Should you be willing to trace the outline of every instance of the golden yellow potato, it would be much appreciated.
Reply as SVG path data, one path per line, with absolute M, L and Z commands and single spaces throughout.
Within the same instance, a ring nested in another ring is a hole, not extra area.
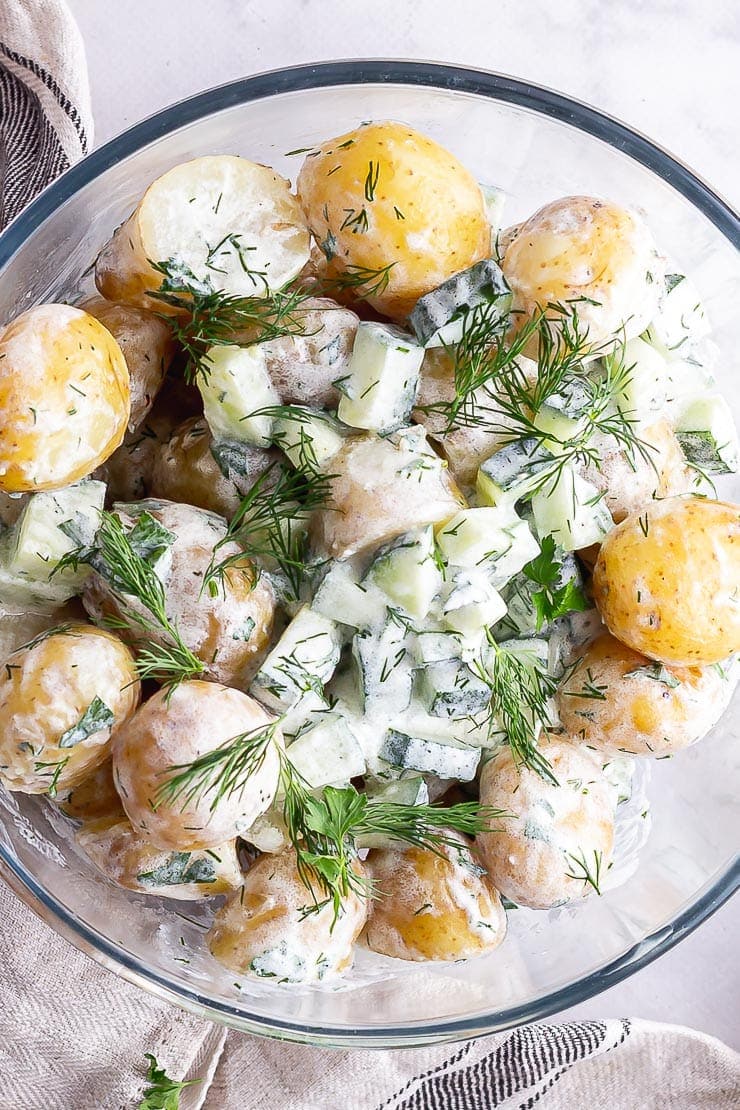
M 584 196 L 568 196 L 546 204 L 521 225 L 506 249 L 502 265 L 505 276 L 515 295 L 515 306 L 529 316 L 539 307 L 586 298 L 575 306 L 582 325 L 587 326 L 589 342 L 599 343 L 620 333 L 629 338 L 639 335 L 655 316 L 663 286 L 664 267 L 647 226 L 637 214 L 610 201 Z
M 79 306 L 102 323 L 117 341 L 125 359 L 129 371 L 131 403 L 128 431 L 135 431 L 141 424 L 151 409 L 175 353 L 176 347 L 168 324 L 153 312 L 123 304 L 117 304 L 100 297 L 92 297 Z
M 683 749 L 702 738 L 717 722 L 729 703 L 736 684 L 736 676 L 730 667 L 666 667 L 633 651 L 605 632 L 585 648 L 572 672 L 568 672 L 558 691 L 557 703 L 561 724 L 572 737 L 600 751 L 659 756 Z
M 197 900 L 228 893 L 240 885 L 242 876 L 233 840 L 207 849 L 176 851 L 159 849 L 133 828 L 124 815 L 122 819 L 105 817 L 85 824 L 76 835 L 76 842 L 100 871 L 119 886 L 150 895 L 187 900 Z
M 278 854 L 262 857 L 248 870 L 240 891 L 233 894 L 217 913 L 208 937 L 209 950 L 218 962 L 242 975 L 306 983 L 326 979 L 349 969 L 353 961 L 353 946 L 366 921 L 367 899 L 352 892 L 345 901 L 343 911 L 335 922 L 331 902 L 316 913 L 305 915 L 305 909 L 315 904 L 313 897 L 298 875 L 293 849 L 286 849 Z M 365 874 L 359 860 L 354 866 L 359 879 Z M 318 888 L 315 896 L 322 897 Z
M 735 504 L 698 498 L 671 498 L 648 505 L 641 514 L 631 514 L 606 537 L 595 565 L 592 591 L 605 623 L 614 636 L 637 652 L 670 665 L 687 666 L 716 663 L 740 649 L 740 508 Z
M 450 153 L 429 138 L 398 122 L 374 122 L 322 144 L 317 154 L 307 157 L 299 174 L 297 188 L 311 230 L 334 270 L 341 275 L 349 267 L 360 267 L 375 271 L 391 265 L 387 286 L 364 298 L 375 308 L 397 320 L 406 317 L 418 299 L 453 274 L 490 255 L 491 232 L 480 187 L 468 170 Z
M 316 549 L 339 560 L 363 550 L 371 550 L 400 534 L 431 523 L 440 523 L 451 518 L 464 502 L 445 464 L 429 447 L 422 428 L 417 428 L 382 438 L 374 435 L 354 436 L 331 460 L 331 494 L 326 508 L 316 511 L 311 523 L 311 534 Z
M 226 526 L 222 518 L 189 505 L 153 500 L 136 503 L 130 516 L 120 507 L 118 514 L 128 532 L 142 511 L 146 511 L 177 537 L 168 552 L 168 566 L 163 575 L 168 617 L 176 626 L 184 642 L 206 666 L 204 676 L 219 682 L 246 687 L 258 665 L 271 633 L 275 604 L 273 589 L 265 575 L 258 575 L 247 557 L 227 570 L 214 597 L 208 589 L 202 589 L 204 576 L 213 556 L 214 546 L 225 536 Z M 94 572 L 86 581 L 82 597 L 87 613 L 99 624 L 109 617 L 127 621 L 130 629 L 125 636 L 135 647 L 153 641 L 169 643 L 165 633 L 143 632 L 127 616 L 126 609 L 137 605 L 133 598 L 123 607 L 105 579 Z M 242 551 L 237 544 L 230 542 L 222 547 L 216 556 L 217 561 Z
M 494 830 L 477 836 L 476 847 L 492 883 L 502 895 L 520 905 L 543 910 L 594 893 L 594 884 L 600 889 L 612 857 L 614 830 L 614 805 L 612 789 L 603 774 L 601 758 L 584 747 L 554 736 L 542 739 L 541 750 L 550 763 L 559 785 L 555 786 L 525 767 L 517 767 L 508 746 L 486 764 L 480 780 L 480 803 L 502 810 L 508 815 L 497 820 Z
M 309 233 L 298 201 L 290 192 L 290 184 L 271 169 L 234 155 L 209 155 L 174 166 L 151 184 L 133 214 L 117 229 L 96 260 L 95 285 L 105 298 L 149 308 L 155 303 L 162 312 L 168 307 L 146 295 L 159 289 L 164 277 L 150 263 L 175 261 L 175 276 L 190 276 L 230 295 L 257 296 L 282 287 L 299 273 L 309 258 Z
M 506 916 L 499 897 L 466 842 L 460 836 L 459 847 L 444 846 L 439 853 L 416 847 L 373 850 L 365 862 L 378 894 L 371 908 L 366 933 L 366 944 L 373 950 L 389 956 L 407 960 L 451 960 L 466 959 L 492 951 L 503 941 L 506 930 Z
M 62 488 L 90 474 L 122 442 L 129 416 L 129 376 L 124 356 L 115 339 L 99 321 L 80 309 L 60 304 L 47 304 L 30 309 L 0 331 L 0 457 L 0 488 L 10 493 Z
M 646 444 L 647 459 L 635 448 L 630 455 L 615 441 L 606 440 L 597 465 L 584 465 L 579 468 L 580 474 L 605 494 L 605 500 L 615 522 L 620 522 L 629 514 L 640 510 L 657 499 L 686 493 L 692 490 L 696 475 L 687 465 L 674 431 L 665 418 L 660 418 L 651 425 L 639 431 L 638 436 Z
M 112 768 L 112 759 L 109 757 L 87 777 L 75 785 L 57 792 L 55 804 L 65 815 L 82 822 L 90 822 L 104 819 L 110 823 L 126 817 L 113 779 Z
M 153 496 L 189 504 L 218 513 L 230 519 L 238 508 L 242 497 L 266 469 L 279 457 L 278 453 L 244 443 L 239 445 L 239 475 L 230 470 L 228 478 L 223 472 L 215 458 L 213 438 L 204 417 L 194 417 L 175 428 L 168 440 L 155 450 L 149 489 Z
M 279 763 L 274 743 L 269 744 L 262 760 L 242 788 L 217 799 L 210 788 L 189 799 L 184 795 L 173 799 L 162 792 L 175 773 L 174 766 L 189 763 L 246 733 L 267 728 L 273 719 L 258 702 L 237 690 L 213 683 L 196 680 L 183 682 L 173 690 L 156 692 L 116 735 L 112 750 L 114 782 L 131 825 L 159 848 L 186 850 L 211 847 L 232 839 L 250 827 L 254 820 L 270 806 L 278 785 Z
M 65 625 L 40 636 L 8 657 L 0 674 L 0 779 L 8 789 L 31 793 L 54 793 L 82 781 L 109 756 L 111 737 L 133 713 L 139 701 L 140 688 L 130 651 L 118 638 L 103 630 L 80 623 Z

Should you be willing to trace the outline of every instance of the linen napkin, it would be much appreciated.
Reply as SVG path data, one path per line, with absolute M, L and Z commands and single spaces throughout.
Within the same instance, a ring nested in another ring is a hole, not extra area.
M 154 998 L 104 969 L 67 944 L 0 883 L 0 1110 L 136 1110 L 144 1088 L 144 1053 L 153 1052 L 172 1078 L 201 1080 L 181 1093 L 181 1110 L 402 1110 L 523 1110 L 538 1105 L 547 1110 L 670 1110 L 728 1110 L 740 1106 L 740 1057 L 720 1042 L 687 1029 L 626 1019 L 532 1026 L 458 1045 L 391 1052 L 315 1049 L 241 1035 L 196 1018 Z M 78 30 L 63 0 L 0 0 L 0 228 L 10 221 L 40 189 L 89 150 L 93 131 L 84 49 Z

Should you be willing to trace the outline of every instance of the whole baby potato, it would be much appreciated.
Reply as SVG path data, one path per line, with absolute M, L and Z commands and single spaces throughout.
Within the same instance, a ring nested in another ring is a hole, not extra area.
M 336 921 L 331 899 L 319 911 L 306 914 L 306 909 L 314 904 L 314 897 L 299 875 L 294 850 L 289 848 L 277 854 L 262 857 L 247 871 L 241 890 L 234 893 L 217 913 L 208 937 L 209 950 L 218 962 L 242 975 L 306 983 L 330 978 L 350 968 L 353 961 L 353 946 L 366 921 L 368 900 L 359 893 L 350 892 Z M 362 864 L 357 861 L 354 867 L 359 884 L 364 875 Z M 320 887 L 315 895 L 321 899 Z
M 226 525 L 224 519 L 192 506 L 164 501 L 146 500 L 131 506 L 117 506 L 117 514 L 128 532 L 143 512 L 147 512 L 175 537 L 163 558 L 161 570 L 168 618 L 177 628 L 184 643 L 205 665 L 204 677 L 233 685 L 247 686 L 270 637 L 275 607 L 274 592 L 265 575 L 259 575 L 251 562 L 245 556 L 226 570 L 214 593 L 203 587 L 205 574 L 212 559 L 221 560 L 241 553 L 241 548 L 234 542 L 225 543 L 214 556 L 214 548 L 226 535 Z M 165 632 L 149 630 L 144 634 L 129 615 L 131 608 L 141 607 L 135 598 L 127 598 L 124 604 L 105 578 L 95 571 L 86 581 L 82 597 L 86 610 L 96 622 L 102 623 L 111 617 L 127 626 L 125 637 L 136 649 L 154 641 L 166 645 L 170 642 Z
M 689 666 L 717 663 L 740 649 L 740 506 L 708 499 L 675 497 L 649 504 L 642 513 L 632 514 L 608 534 L 601 547 L 594 571 L 593 594 L 605 623 L 615 637 L 636 651 L 668 665 Z
M 89 313 L 63 304 L 46 304 L 28 310 L 0 331 L 0 489 L 10 492 L 23 492 L 62 488 L 89 474 L 121 444 L 130 415 L 129 373 L 120 347 L 108 330 Z
M 120 819 L 107 817 L 85 823 L 76 835 L 76 842 L 100 871 L 119 886 L 150 895 L 188 900 L 197 900 L 228 893 L 239 886 L 242 878 L 234 840 L 211 848 L 185 851 L 159 849 L 147 837 L 134 829 L 124 815 Z
M 407 316 L 417 300 L 453 274 L 490 255 L 491 232 L 480 187 L 470 172 L 450 153 L 429 138 L 398 122 L 374 122 L 328 141 L 305 159 L 296 184 L 310 228 L 334 271 L 341 277 L 360 268 L 375 272 L 391 267 L 379 282 L 377 275 L 357 290 L 357 295 L 385 314 L 399 320 Z
M 118 342 L 128 367 L 130 382 L 131 407 L 128 428 L 130 432 L 137 429 L 150 411 L 174 356 L 176 348 L 170 327 L 161 317 L 150 311 L 129 305 L 113 303 L 101 297 L 92 297 L 79 306 L 102 323 Z
M 588 329 L 588 342 L 599 343 L 618 335 L 629 339 L 642 333 L 656 313 L 663 287 L 664 267 L 647 226 L 636 213 L 609 201 L 587 196 L 568 196 L 546 204 L 520 225 L 505 251 L 502 266 L 506 278 L 514 293 L 516 308 L 531 316 L 537 308 L 545 309 L 549 303 L 574 302 L 581 324 Z
M 115 786 L 112 771 L 112 759 L 109 757 L 88 776 L 78 783 L 68 788 L 57 792 L 55 804 L 65 815 L 81 822 L 91 822 L 103 819 L 110 822 L 126 818 Z
M 389 956 L 409 960 L 449 960 L 466 959 L 492 951 L 503 941 L 506 930 L 506 916 L 498 894 L 463 838 L 449 834 L 460 843 L 441 847 L 439 853 L 415 846 L 404 849 L 380 849 L 371 851 L 366 864 L 378 895 L 372 906 L 366 932 L 366 944 L 373 950 Z
M 118 638 L 101 629 L 80 623 L 70 623 L 48 631 L 9 656 L 0 675 L 0 779 L 7 788 L 33 794 L 48 792 L 51 796 L 84 780 L 109 757 L 111 737 L 135 711 L 140 697 L 140 686 L 130 651 Z
M 736 668 L 718 666 L 667 667 L 633 651 L 606 632 L 584 648 L 572 671 L 568 672 L 557 693 L 557 706 L 561 723 L 570 736 L 595 749 L 609 753 L 620 751 L 637 755 L 660 756 L 677 751 L 696 742 L 714 726 L 728 705 L 736 684 Z
M 462 499 L 445 463 L 430 449 L 421 427 L 385 437 L 366 435 L 351 438 L 331 460 L 332 478 L 330 496 L 326 507 L 315 512 L 311 524 L 311 534 L 316 549 L 341 560 L 362 550 L 371 550 L 401 534 L 427 524 L 446 521 L 459 510 Z
M 133 214 L 118 228 L 97 259 L 95 271 L 96 286 L 105 298 L 149 308 L 155 303 L 160 311 L 172 311 L 167 304 L 149 295 L 159 290 L 165 278 L 151 263 L 170 263 L 172 280 L 194 281 L 200 287 L 248 297 L 280 289 L 300 272 L 310 256 L 309 235 L 299 203 L 291 193 L 289 183 L 270 168 L 231 154 L 202 156 L 170 168 L 150 185 Z
M 588 749 L 556 737 L 541 740 L 540 749 L 551 765 L 557 786 L 523 765 L 518 768 L 508 745 L 485 765 L 480 782 L 480 803 L 501 810 L 507 815 L 497 820 L 493 831 L 477 835 L 475 847 L 488 871 L 490 881 L 502 895 L 518 904 L 544 910 L 586 896 L 604 881 L 611 859 L 614 835 L 614 804 L 611 787 L 602 772 L 602 760 Z
M 239 507 L 241 499 L 247 491 L 278 457 L 278 453 L 248 444 L 229 445 L 228 459 L 239 458 L 239 472 L 226 465 L 227 454 L 222 455 L 223 470 L 215 458 L 220 449 L 215 443 L 204 417 L 194 417 L 175 428 L 168 440 L 156 449 L 151 475 L 150 490 L 152 495 L 210 510 L 230 519 Z
M 273 719 L 258 702 L 239 691 L 214 683 L 195 680 L 183 682 L 173 690 L 161 690 L 148 700 L 117 735 L 112 749 L 114 782 L 131 825 L 159 848 L 184 851 L 207 848 L 235 838 L 269 807 L 278 786 L 279 760 L 273 741 L 268 743 L 262 758 L 240 788 L 217 797 L 218 791 L 208 786 L 191 797 L 167 791 L 167 785 L 177 773 L 178 765 L 188 764 L 243 735 L 267 729 Z

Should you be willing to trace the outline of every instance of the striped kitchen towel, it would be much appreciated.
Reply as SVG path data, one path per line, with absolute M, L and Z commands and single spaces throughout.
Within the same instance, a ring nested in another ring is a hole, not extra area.
M 503 1110 L 700 1110 L 740 1108 L 740 1058 L 720 1042 L 686 1029 L 637 1021 L 613 1020 L 532 1026 L 458 1045 L 382 1052 L 315 1049 L 232 1033 L 175 1009 L 119 979 L 67 945 L 0 883 L 0 1110 L 136 1110 L 144 1091 L 144 1052 L 152 1052 L 173 1078 L 200 1080 L 182 1092 L 180 1110 Z M 40 189 L 86 153 L 92 141 L 92 120 L 83 45 L 77 28 L 63 0 L 0 0 L 0 227 L 12 219 Z M 115 35 L 115 3 L 111 3 L 111 37 Z

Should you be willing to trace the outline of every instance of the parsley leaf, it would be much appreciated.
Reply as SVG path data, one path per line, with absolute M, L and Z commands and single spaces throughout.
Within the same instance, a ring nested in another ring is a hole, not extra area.
M 156 1057 L 146 1052 L 145 1056 L 149 1063 L 146 1079 L 152 1085 L 143 1092 L 143 1099 L 139 1105 L 138 1110 L 178 1110 L 180 1093 L 184 1087 L 203 1082 L 199 1079 L 180 1082 L 170 1079 L 167 1075 L 165 1070 L 159 1066 Z
M 586 611 L 589 607 L 588 602 L 576 580 L 571 578 L 562 583 L 563 562 L 558 556 L 555 542 L 552 536 L 546 536 L 542 541 L 540 555 L 524 566 L 523 573 L 530 580 L 543 588 L 532 594 L 532 600 L 535 610 L 537 630 L 570 612 L 577 611 Z

